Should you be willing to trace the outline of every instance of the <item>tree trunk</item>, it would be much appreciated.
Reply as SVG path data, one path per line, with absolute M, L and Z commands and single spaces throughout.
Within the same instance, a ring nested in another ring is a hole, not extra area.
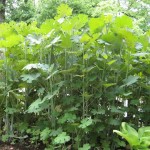
M 3 22 L 4 22 L 5 18 L 5 8 L 6 0 L 0 0 L 0 7 L 1 5 L 0 10 L 0 23 Z

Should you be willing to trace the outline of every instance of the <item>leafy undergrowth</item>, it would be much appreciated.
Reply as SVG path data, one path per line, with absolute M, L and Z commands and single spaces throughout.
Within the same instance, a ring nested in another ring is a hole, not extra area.
M 32 144 L 26 143 L 19 143 L 15 144 L 5 143 L 0 143 L 0 150 L 44 150 L 45 149 L 45 145 L 44 145 L 41 143 L 37 144 L 36 146 Z M 121 147 L 114 150 L 129 150 L 130 149 L 128 145 L 125 147 Z M 63 150 L 72 150 L 72 149 L 71 145 L 68 145 L 67 148 L 62 149 L 64 148 L 61 149 Z M 103 149 L 99 147 L 98 150 L 102 150 Z M 86 150 L 86 147 L 85 148 Z

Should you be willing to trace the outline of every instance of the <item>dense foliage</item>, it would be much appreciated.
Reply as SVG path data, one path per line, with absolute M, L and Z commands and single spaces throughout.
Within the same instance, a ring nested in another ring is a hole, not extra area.
M 18 140 L 22 141 L 28 138 L 31 142 L 37 144 L 40 140 L 46 145 L 47 149 L 76 149 L 83 150 L 94 149 L 114 150 L 118 147 L 127 145 L 122 141 L 113 133 L 113 129 L 118 129 L 122 121 L 127 121 L 135 127 L 149 124 L 150 103 L 149 99 L 150 95 L 150 45 L 149 41 L 150 35 L 150 31 L 143 31 L 129 16 L 123 15 L 117 17 L 109 14 L 94 18 L 89 17 L 84 14 L 79 14 L 72 16 L 72 9 L 63 3 L 57 9 L 57 14 L 53 19 L 47 20 L 38 28 L 36 21 L 29 24 L 23 22 L 17 23 L 13 22 L 0 24 L 0 72 L 0 117 L 1 141 L 11 141 L 15 142 Z
M 82 13 L 89 15 L 91 15 L 99 1 L 100 0 L 93 0 L 95 1 L 87 0 L 79 0 L 81 1 L 75 0 L 21 0 L 17 1 L 13 0 L 8 0 L 7 2 L 6 0 L 5 11 L 6 17 L 5 21 L 9 22 L 10 21 L 18 21 L 16 22 L 23 21 L 29 23 L 35 20 L 40 24 L 47 19 L 54 18 L 54 17 L 57 13 L 57 7 L 63 2 L 70 6 L 72 9 L 73 7 L 73 14 L 77 14 Z M 1 9 L 1 5 L 4 9 L 4 6 L 0 4 L 0 11 Z
M 18 22 L 20 21 L 24 21 L 28 23 L 33 22 L 31 21 L 35 20 L 36 11 L 36 7 L 35 6 L 34 1 L 30 0 L 21 0 L 17 1 L 13 0 L 8 0 L 6 1 L 5 12 L 5 21 L 10 22 L 10 21 L 14 21 Z
M 15 21 L 25 21 L 28 23 L 33 21 L 34 20 L 38 21 L 39 25 L 40 24 L 47 19 L 54 18 L 54 17 L 57 13 L 57 8 L 62 2 L 66 4 L 72 8 L 73 10 L 72 14 L 77 14 L 81 13 L 94 17 L 98 17 L 101 15 L 106 13 L 106 14 L 110 13 L 114 15 L 116 15 L 122 13 L 133 18 L 134 19 L 138 20 L 138 25 L 143 29 L 146 31 L 150 28 L 150 15 L 149 11 L 150 7 L 150 3 L 149 0 L 97 0 L 47 0 L 18 0 L 20 1 L 12 0 L 4 0 L 2 1 L 6 1 L 4 5 L 5 5 L 5 15 L 6 15 L 5 19 L 7 22 L 12 20 Z M 0 16 L 1 14 L 1 10 L 3 10 L 4 6 L 3 6 L 0 1 Z
M 134 19 L 134 20 L 138 20 L 138 24 L 142 29 L 146 31 L 146 30 L 150 29 L 150 11 L 149 13 L 150 5 L 150 1 L 148 0 L 139 0 L 141 1 L 135 0 L 108 0 L 104 1 L 102 0 L 97 4 L 92 13 L 92 16 L 98 16 L 103 13 L 106 14 L 110 13 L 116 16 L 116 15 L 120 14 L 124 14 Z
M 46 20 L 47 19 L 53 18 L 57 13 L 57 7 L 63 2 L 65 3 L 73 9 L 72 13 L 74 14 L 78 14 L 82 13 L 90 16 L 92 15 L 92 13 L 95 9 L 100 0 L 79 0 L 81 1 L 77 0 L 56 0 L 58 1 L 54 0 L 47 0 L 41 1 L 39 0 L 39 5 L 38 9 L 39 15 L 35 17 L 37 18 L 39 22 L 42 22 Z

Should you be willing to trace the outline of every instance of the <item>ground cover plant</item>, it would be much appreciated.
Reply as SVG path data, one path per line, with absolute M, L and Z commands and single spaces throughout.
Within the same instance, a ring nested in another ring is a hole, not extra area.
M 131 124 L 136 128 L 139 126 L 148 126 L 150 122 L 149 114 L 150 110 L 150 103 L 149 99 L 150 95 L 150 52 L 150 45 L 149 41 L 150 31 L 143 31 L 129 16 L 123 15 L 117 17 L 110 14 L 105 15 L 95 18 L 91 18 L 84 14 L 79 14 L 72 16 L 72 9 L 65 4 L 61 4 L 57 9 L 57 15 L 52 19 L 47 20 L 38 27 L 36 21 L 29 24 L 23 22 L 17 23 L 13 22 L 0 24 L 0 97 L 0 140 L 4 142 L 10 142 L 15 143 L 28 141 L 36 146 L 40 143 L 44 144 L 46 150 L 59 149 L 73 149 L 86 150 L 95 149 L 114 150 L 127 145 L 116 134 L 112 134 L 114 129 L 119 129 L 121 122 L 125 121 Z
M 121 131 L 115 130 L 112 131 L 114 132 L 121 136 L 127 140 L 132 150 L 141 150 L 139 149 L 148 150 L 150 147 L 150 126 L 144 127 L 139 128 L 138 131 L 138 132 L 133 128 L 129 125 L 127 123 L 123 122 L 121 126 Z

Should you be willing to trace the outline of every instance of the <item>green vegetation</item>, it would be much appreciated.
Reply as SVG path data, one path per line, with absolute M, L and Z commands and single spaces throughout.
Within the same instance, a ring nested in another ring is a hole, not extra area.
M 108 13 L 101 14 L 95 17 L 91 14 L 87 14 L 82 10 L 75 13 L 75 10 L 64 3 L 57 7 L 55 16 L 50 16 L 51 20 L 46 18 L 37 22 L 31 20 L 26 22 L 14 22 L 4 23 L 0 24 L 0 141 L 7 142 L 17 143 L 18 141 L 23 143 L 27 140 L 36 146 L 42 142 L 45 146 L 45 150 L 61 149 L 86 150 L 94 149 L 113 150 L 126 146 L 125 142 L 112 131 L 118 129 L 122 122 L 127 122 L 135 128 L 149 125 L 150 121 L 149 115 L 150 111 L 150 49 L 150 30 L 140 25 L 139 20 L 124 14 L 120 16 Z M 128 124 L 123 123 L 121 132 L 115 131 L 120 135 L 127 139 L 131 146 L 133 146 L 126 136 L 131 128 Z M 141 135 L 141 132 L 145 128 L 140 128 L 139 131 Z
M 148 127 L 143 127 L 139 128 L 138 132 L 133 128 L 127 124 L 128 123 L 123 122 L 121 128 L 122 126 L 121 131 L 115 130 L 113 131 L 115 132 L 119 135 L 126 139 L 130 145 L 132 149 L 139 150 L 148 150 L 150 147 L 150 126 Z

